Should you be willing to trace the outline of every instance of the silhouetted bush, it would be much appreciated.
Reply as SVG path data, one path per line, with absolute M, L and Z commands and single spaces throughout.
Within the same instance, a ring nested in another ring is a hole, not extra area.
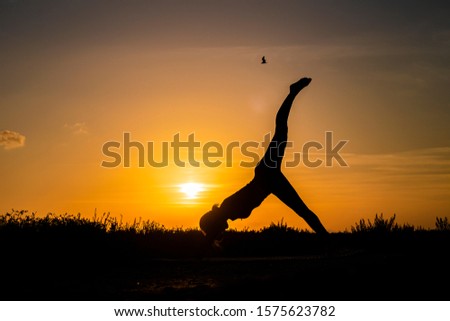
M 400 226 L 395 221 L 396 217 L 395 213 L 394 215 L 387 219 L 383 218 L 383 213 L 379 214 L 381 215 L 376 214 L 373 223 L 369 219 L 367 222 L 363 219 L 360 220 L 359 223 L 356 223 L 355 226 L 351 226 L 352 233 L 365 233 L 369 232 L 374 233 L 385 233 L 403 231 L 413 231 L 417 229 L 414 226 L 407 224 Z
M 447 217 L 442 218 L 436 217 L 436 223 L 435 221 L 436 230 L 441 231 L 450 231 L 450 225 Z

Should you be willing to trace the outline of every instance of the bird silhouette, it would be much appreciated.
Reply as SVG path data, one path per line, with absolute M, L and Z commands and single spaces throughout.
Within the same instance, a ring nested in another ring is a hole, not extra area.
M 263 55 L 261 64 L 266 64 L 267 62 L 265 56 L 264 57 Z

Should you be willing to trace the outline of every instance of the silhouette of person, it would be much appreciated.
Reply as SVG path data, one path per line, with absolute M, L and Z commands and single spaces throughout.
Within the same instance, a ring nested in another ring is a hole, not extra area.
M 262 59 L 261 64 L 266 64 L 267 62 L 265 56 L 263 56 Z
M 302 78 L 290 86 L 290 91 L 276 114 L 275 129 L 274 135 L 264 155 L 257 165 L 254 170 L 254 177 L 248 184 L 230 196 L 223 200 L 220 206 L 216 204 L 205 214 L 200 219 L 200 227 L 203 233 L 210 242 L 221 239 L 224 231 L 228 228 L 227 219 L 233 220 L 248 218 L 253 210 L 261 204 L 268 195 L 273 194 L 289 207 L 297 214 L 304 219 L 309 226 L 319 235 L 328 235 L 327 231 L 315 213 L 309 209 L 281 171 L 281 166 L 287 142 L 288 126 L 288 118 L 294 99 L 301 90 L 310 84 L 312 78 Z

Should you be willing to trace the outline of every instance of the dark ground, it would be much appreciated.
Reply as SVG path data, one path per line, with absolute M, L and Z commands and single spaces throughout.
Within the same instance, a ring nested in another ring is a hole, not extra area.
M 100 242 L 97 248 L 68 248 L 67 244 L 53 245 L 52 251 L 41 251 L 42 244 L 27 247 L 25 252 L 16 246 L 4 251 L 1 276 L 0 299 L 5 300 L 211 300 L 375 300 L 406 300 L 435 301 L 450 300 L 450 268 L 449 233 L 430 233 L 391 236 L 368 235 L 361 237 L 346 235 L 332 235 L 328 244 L 310 239 L 273 238 L 271 242 L 264 243 L 251 237 L 245 241 L 240 234 L 230 235 L 224 241 L 222 251 L 189 251 L 189 245 L 169 255 L 156 254 L 151 248 L 127 245 L 109 248 Z M 290 248 L 284 244 L 288 239 Z M 48 244 L 54 244 L 54 240 L 50 240 Z

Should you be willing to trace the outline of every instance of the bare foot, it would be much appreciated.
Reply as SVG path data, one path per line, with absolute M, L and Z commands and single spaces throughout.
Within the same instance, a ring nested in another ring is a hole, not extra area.
M 312 79 L 310 78 L 305 77 L 303 78 L 302 78 L 298 81 L 297 82 L 290 85 L 290 92 L 293 94 L 297 94 L 304 88 L 309 85 Z

